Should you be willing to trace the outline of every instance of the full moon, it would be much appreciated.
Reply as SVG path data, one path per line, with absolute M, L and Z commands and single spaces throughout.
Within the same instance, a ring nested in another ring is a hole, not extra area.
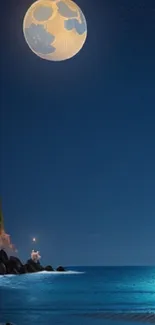
M 87 34 L 87 25 L 85 17 L 83 13 L 79 7 L 73 1 L 69 0 L 38 0 L 32 4 L 26 13 L 23 23 L 23 31 L 26 42 L 31 50 L 38 56 L 43 59 L 54 61 L 61 61 L 66 60 L 76 55 L 82 48 L 86 40 Z

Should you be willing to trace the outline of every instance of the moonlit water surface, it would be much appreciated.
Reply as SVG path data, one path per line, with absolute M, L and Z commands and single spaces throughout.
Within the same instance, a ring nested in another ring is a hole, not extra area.
M 142 268 L 138 267 L 112 268 L 97 267 L 91 268 L 76 268 L 66 273 L 50 272 L 44 272 L 30 275 L 12 276 L 0 276 L 0 323 L 9 321 L 18 325 L 41 324 L 47 325 L 51 324 L 72 325 L 102 325 L 120 325 L 131 324 L 131 322 L 105 320 L 102 316 L 104 312 L 125 312 L 132 313 L 139 312 L 143 313 L 151 312 L 155 312 L 155 268 L 144 267 Z M 136 324 L 142 324 L 141 321 Z

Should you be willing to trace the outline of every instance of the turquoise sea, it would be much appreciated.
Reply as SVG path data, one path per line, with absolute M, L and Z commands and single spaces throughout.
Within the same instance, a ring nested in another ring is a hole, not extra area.
M 154 317 L 149 320 L 149 313 L 155 313 L 155 267 L 81 267 L 71 268 L 71 266 L 66 274 L 55 273 L 40 273 L 28 275 L 12 276 L 0 276 L 0 323 L 9 321 L 18 325 L 27 325 L 31 324 L 36 325 L 50 325 L 54 324 L 65 325 L 94 325 L 143 324 L 143 319 L 142 314 L 147 315 L 148 321 L 155 323 Z M 130 319 L 131 312 L 134 316 L 133 320 Z

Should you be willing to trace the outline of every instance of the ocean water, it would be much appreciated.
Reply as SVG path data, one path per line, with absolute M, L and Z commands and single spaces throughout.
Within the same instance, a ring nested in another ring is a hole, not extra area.
M 0 276 L 0 323 L 9 321 L 18 325 L 27 325 L 31 324 L 36 325 L 52 325 L 56 324 L 63 325 L 114 325 L 136 324 L 136 321 L 129 318 L 129 314 L 155 313 L 155 268 L 151 267 L 88 267 L 86 268 L 71 268 L 65 273 L 46 273 L 46 272 L 28 275 L 14 276 Z M 126 314 L 126 320 L 118 317 L 113 319 L 105 319 L 105 313 L 112 315 L 117 313 Z M 140 320 L 137 324 L 143 324 L 143 320 Z M 152 318 L 152 323 L 155 322 Z

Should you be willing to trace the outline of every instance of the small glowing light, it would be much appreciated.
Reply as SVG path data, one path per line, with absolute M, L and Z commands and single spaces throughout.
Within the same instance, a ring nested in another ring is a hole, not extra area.
M 33 241 L 34 242 L 36 242 L 36 238 L 34 236 Z

